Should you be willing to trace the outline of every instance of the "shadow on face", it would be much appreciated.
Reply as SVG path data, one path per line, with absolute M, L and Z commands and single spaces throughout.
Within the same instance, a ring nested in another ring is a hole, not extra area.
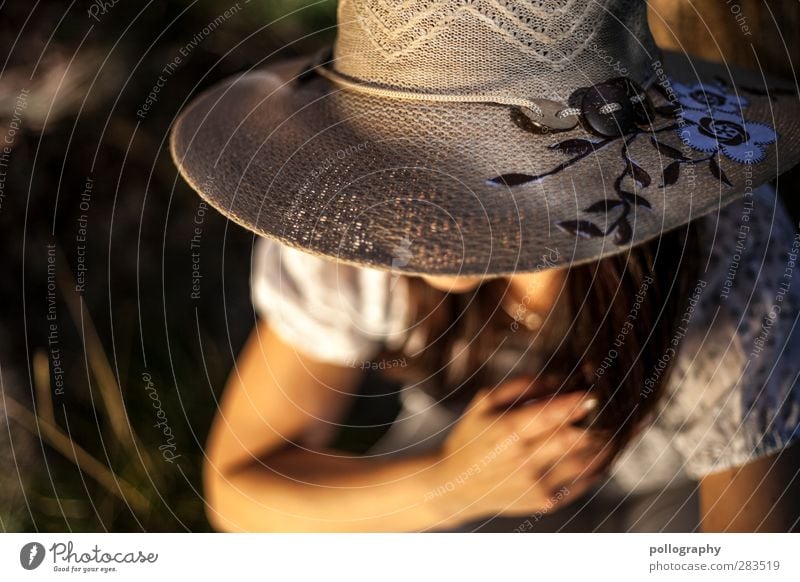
M 491 279 L 487 277 L 475 276 L 422 276 L 422 279 L 429 285 L 437 290 L 449 293 L 465 293 L 473 290 L 486 281 Z
M 512 294 L 522 297 L 529 307 L 539 306 L 544 308 L 552 303 L 553 298 L 559 294 L 566 281 L 566 270 L 560 269 L 545 269 L 545 270 L 502 277 L 507 280 Z M 424 275 L 420 277 L 429 285 L 435 289 L 448 293 L 460 294 L 473 291 L 482 284 L 498 278 L 489 276 L 432 276 Z

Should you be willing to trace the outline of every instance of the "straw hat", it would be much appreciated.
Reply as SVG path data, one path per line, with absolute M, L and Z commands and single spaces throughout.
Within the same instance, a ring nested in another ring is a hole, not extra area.
M 350 263 L 406 272 L 446 275 L 498 275 L 541 269 L 586 261 L 622 251 L 726 205 L 794 165 L 800 156 L 800 103 L 793 87 L 762 75 L 659 51 L 648 28 L 646 2 L 635 0 L 339 0 L 338 35 L 332 50 L 239 75 L 204 92 L 179 116 L 171 136 L 171 153 L 182 175 L 211 205 L 242 226 L 293 247 Z

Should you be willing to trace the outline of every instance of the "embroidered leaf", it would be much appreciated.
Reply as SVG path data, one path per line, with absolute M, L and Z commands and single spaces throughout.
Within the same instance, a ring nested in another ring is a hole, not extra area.
M 515 173 L 509 173 L 488 180 L 489 183 L 495 185 L 516 186 L 528 183 L 536 179 L 536 177 L 527 174 Z
M 590 238 L 598 236 L 604 236 L 605 233 L 593 223 L 587 220 L 579 219 L 577 220 L 563 221 L 556 223 L 559 228 L 571 234 L 585 238 Z
M 681 160 L 685 160 L 687 159 L 680 151 L 673 147 L 658 141 L 655 137 L 651 136 L 651 142 L 654 147 L 658 150 L 660 154 L 673 159 Z
M 618 245 L 624 245 L 629 243 L 632 238 L 632 229 L 630 224 L 626 217 L 622 217 L 619 221 L 616 226 L 614 239 L 614 243 Z
M 615 192 L 621 197 L 622 192 L 627 192 L 627 190 L 624 190 L 622 184 L 628 176 L 627 169 L 615 179 L 614 186 Z
M 640 206 L 649 210 L 653 209 L 652 208 L 648 200 L 641 196 L 635 194 L 620 190 L 618 193 L 621 198 L 630 204 L 636 206 Z
M 602 212 L 606 213 L 615 208 L 623 204 L 623 202 L 619 200 L 609 199 L 605 199 L 596 202 L 591 205 L 585 209 L 585 212 L 595 213 Z
M 555 150 L 556 150 L 568 155 L 581 155 L 586 154 L 594 149 L 594 142 L 584 139 L 569 139 L 548 147 Z
M 650 175 L 630 158 L 627 158 L 627 174 L 633 177 L 634 180 L 640 184 L 642 188 L 649 186 L 651 183 L 651 179 Z
M 627 169 L 625 172 L 618 176 L 614 183 L 615 190 L 620 199 L 629 203 L 630 204 L 635 204 L 634 199 L 638 199 L 638 196 L 631 192 L 630 187 L 635 190 L 636 186 L 632 177 L 628 184 L 630 188 L 626 188 L 623 184 L 629 176 Z
M 661 187 L 664 187 L 675 184 L 678 180 L 680 175 L 680 161 L 675 161 L 666 167 L 663 172 L 663 183 Z
M 719 165 L 718 160 L 716 156 L 712 156 L 709 161 L 709 168 L 713 176 L 728 186 L 732 186 L 732 184 L 727 177 Z

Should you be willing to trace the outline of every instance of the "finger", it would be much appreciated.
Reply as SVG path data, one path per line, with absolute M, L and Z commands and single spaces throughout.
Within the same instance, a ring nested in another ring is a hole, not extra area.
M 488 409 L 491 405 L 489 398 L 490 388 L 484 388 L 479 390 L 478 390 L 472 398 L 465 412 L 484 410 Z
M 471 402 L 470 406 L 475 409 L 482 409 L 486 410 L 498 408 L 506 408 L 515 404 L 538 393 L 538 382 L 534 382 L 533 378 L 529 376 L 519 376 L 501 383 L 494 387 L 489 387 L 483 388 L 476 393 Z
M 598 405 L 598 401 L 590 392 L 586 391 L 553 396 L 544 401 L 532 403 L 525 406 L 501 413 L 502 420 L 509 432 L 518 434 L 524 438 L 536 438 L 563 427 L 564 428 L 581 419 Z
M 553 431 L 537 439 L 528 439 L 522 443 L 529 460 L 528 462 L 533 465 L 551 465 L 567 456 L 585 456 L 593 452 L 599 451 L 605 443 L 604 438 L 592 431 L 574 427 L 570 425 L 561 429 Z
M 488 403 L 494 408 L 506 407 L 532 395 L 535 389 L 536 384 L 532 378 L 527 376 L 521 376 L 501 383 L 489 391 Z
M 557 378 L 552 375 L 534 377 L 526 376 L 520 376 L 496 386 L 490 393 L 490 402 L 494 408 L 505 409 L 522 404 L 527 400 L 546 396 L 554 393 L 558 388 L 560 384 Z

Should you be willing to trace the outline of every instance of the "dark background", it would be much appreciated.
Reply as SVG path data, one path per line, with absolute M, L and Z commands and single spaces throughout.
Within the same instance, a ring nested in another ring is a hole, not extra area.
M 10 130 L 14 143 L 5 163 L 0 218 L 3 257 L 0 275 L 0 371 L 4 396 L 0 410 L 0 531 L 174 531 L 207 529 L 201 498 L 199 468 L 207 429 L 233 358 L 254 322 L 248 287 L 252 236 L 209 209 L 203 217 L 199 199 L 177 175 L 167 148 L 167 132 L 177 113 L 194 94 L 227 75 L 317 48 L 331 39 L 336 2 L 257 0 L 209 1 L 106 2 L 106 13 L 90 2 L 31 2 L 17 0 L 0 6 L 0 46 L 4 63 L 0 80 L 0 148 Z M 165 68 L 177 55 L 182 59 L 143 118 L 136 116 Z M 48 245 L 56 245 L 55 320 L 48 320 Z M 83 292 L 74 291 L 82 244 L 85 283 Z M 190 248 L 196 217 L 203 223 L 199 249 Z M 59 395 L 53 357 L 61 357 L 64 391 Z M 199 299 L 191 299 L 194 266 L 201 274 Z M 92 183 L 88 209 L 80 206 L 88 178 Z M 21 115 L 14 115 L 21 89 L 28 89 Z M 56 324 L 57 344 L 48 345 L 50 323 Z M 205 30 L 228 9 L 235 14 Z M 179 51 L 193 42 L 197 45 L 184 58 Z M 86 242 L 78 240 L 84 227 Z
M 192 96 L 225 76 L 294 55 L 311 52 L 333 39 L 334 0 L 177 1 L 33 2 L 15 0 L 0 3 L 0 147 L 9 146 L 0 163 L 0 388 L 0 531 L 177 531 L 206 529 L 199 471 L 207 428 L 234 357 L 254 323 L 248 283 L 253 236 L 208 209 L 203 216 L 200 200 L 178 176 L 168 154 L 166 139 L 175 116 Z M 761 63 L 787 75 L 792 69 L 776 23 L 784 30 L 789 53 L 797 53 L 798 2 L 739 2 L 758 35 L 745 40 L 725 3 L 654 1 L 680 38 L 661 31 L 659 40 L 713 57 L 717 46 L 735 62 L 753 58 L 752 42 L 767 57 Z M 169 62 L 181 57 L 143 118 L 137 115 Z M 193 270 L 199 264 L 201 297 L 192 299 Z M 196 219 L 202 220 L 199 250 L 190 248 Z M 86 269 L 84 290 L 76 292 L 74 278 L 81 264 Z M 235 12 L 207 34 L 202 31 L 228 10 Z M 89 178 L 92 185 L 88 198 L 83 196 Z M 709 25 L 718 44 L 710 45 Z M 48 343 L 51 323 L 56 343 Z M 195 43 L 184 57 L 179 51 Z M 63 371 L 53 369 L 57 358 Z

